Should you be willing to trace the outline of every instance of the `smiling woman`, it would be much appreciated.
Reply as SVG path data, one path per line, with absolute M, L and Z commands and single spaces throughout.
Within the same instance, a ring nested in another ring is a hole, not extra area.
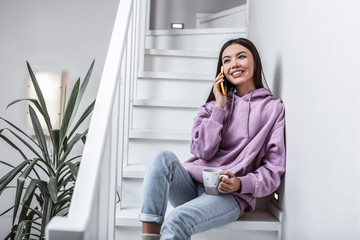
M 226 42 L 221 49 L 218 61 L 217 75 L 213 83 L 213 87 L 208 100 L 201 108 L 193 124 L 190 147 L 193 157 L 182 163 L 178 159 L 175 154 L 169 151 L 156 151 L 151 157 L 143 184 L 143 203 L 140 216 L 143 226 L 143 239 L 189 239 L 191 235 L 224 225 L 235 221 L 241 217 L 245 211 L 250 211 L 254 210 L 257 197 L 263 197 L 269 195 L 279 187 L 282 175 L 285 171 L 285 146 L 284 139 L 285 125 L 284 106 L 280 100 L 273 96 L 269 90 L 263 87 L 261 74 L 262 70 L 260 57 L 254 45 L 248 39 L 240 38 Z M 204 186 L 203 170 L 207 168 L 215 168 L 224 175 L 217 186 L 218 195 L 212 195 L 216 191 L 209 192 Z M 174 208 L 166 218 L 164 216 L 168 199 Z M 220 91 L 220 84 L 225 81 L 227 87 L 225 95 Z
M 247 39 L 243 38 L 237 38 L 229 41 L 225 43 L 220 51 L 218 64 L 217 69 L 217 78 L 220 72 L 223 65 L 225 75 L 222 79 L 227 87 L 227 91 L 237 91 L 241 97 L 242 96 L 254 89 L 263 88 L 263 81 L 267 82 L 262 77 L 262 65 L 261 61 L 260 56 L 255 46 L 252 42 Z M 250 84 L 247 88 L 239 87 L 240 85 L 236 88 L 236 82 L 241 81 L 238 83 L 244 83 L 245 79 L 252 81 L 246 81 Z M 211 91 L 207 100 L 207 102 L 215 100 L 215 97 L 213 91 Z M 240 74 L 236 76 L 237 81 L 234 76 L 231 76 L 238 71 Z M 228 77 L 229 78 L 233 81 L 229 81 Z

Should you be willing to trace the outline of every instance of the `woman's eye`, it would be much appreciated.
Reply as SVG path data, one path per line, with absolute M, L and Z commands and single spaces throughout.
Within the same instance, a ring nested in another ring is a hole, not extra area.
M 225 59 L 223 63 L 227 63 L 231 61 L 228 59 L 226 59 L 226 61 Z
M 239 55 L 238 59 L 239 57 L 239 59 L 243 59 L 247 57 L 243 55 Z

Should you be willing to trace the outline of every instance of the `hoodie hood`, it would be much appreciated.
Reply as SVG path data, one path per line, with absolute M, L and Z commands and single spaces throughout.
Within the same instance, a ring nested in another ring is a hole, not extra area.
M 230 104 L 230 112 L 229 117 L 225 125 L 225 129 L 228 130 L 231 122 L 234 109 L 234 103 L 237 101 L 243 101 L 247 102 L 247 109 L 246 114 L 247 112 L 246 121 L 246 136 L 248 139 L 250 135 L 249 132 L 249 118 L 251 110 L 251 100 L 255 101 L 258 99 L 262 99 L 268 96 L 272 96 L 272 94 L 269 89 L 263 88 L 258 88 L 260 89 L 256 89 L 241 97 L 237 96 L 235 92 L 230 92 L 228 95 L 227 99 Z

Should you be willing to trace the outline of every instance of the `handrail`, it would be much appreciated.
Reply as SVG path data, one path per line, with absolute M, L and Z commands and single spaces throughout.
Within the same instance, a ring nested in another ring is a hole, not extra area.
M 112 213 L 115 218 L 115 211 L 109 214 L 109 209 L 115 209 L 115 197 L 111 199 L 115 194 L 116 166 L 111 166 L 110 155 L 107 151 L 111 137 L 111 125 L 113 106 L 114 101 L 116 97 L 116 92 L 120 79 L 121 62 L 123 58 L 129 24 L 133 6 L 133 0 L 120 0 L 113 31 L 104 67 L 94 109 L 87 139 L 73 195 L 68 217 L 54 217 L 47 226 L 46 231 L 46 240 L 60 240 L 71 239 L 75 240 L 92 239 L 109 239 L 108 235 L 108 231 L 114 231 L 114 220 L 109 220 L 113 226 L 107 226 L 107 224 L 99 221 L 99 219 L 107 219 Z M 102 189 L 107 187 L 104 181 L 113 186 L 106 190 L 107 196 L 101 196 Z M 114 177 L 114 179 L 109 180 L 109 176 Z M 99 210 L 105 208 L 105 212 Z M 104 218 L 99 215 L 106 215 Z

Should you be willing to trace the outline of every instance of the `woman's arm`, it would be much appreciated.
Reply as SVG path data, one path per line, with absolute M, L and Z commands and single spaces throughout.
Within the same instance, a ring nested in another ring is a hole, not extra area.
M 282 175 L 285 171 L 285 157 L 286 159 L 285 144 L 284 133 L 285 125 L 283 124 L 272 131 L 266 147 L 266 151 L 261 163 L 260 167 L 253 172 L 239 178 L 241 182 L 241 193 L 247 193 L 252 195 L 255 197 L 261 197 L 269 195 L 273 192 L 279 187 Z
M 203 160 L 210 160 L 218 151 L 221 140 L 221 131 L 223 127 L 223 120 L 225 116 L 225 112 L 224 107 L 227 101 L 227 97 L 221 94 L 219 84 L 224 81 L 221 73 L 214 79 L 213 92 L 216 100 L 213 106 L 211 102 L 201 107 L 199 112 L 197 116 L 194 121 L 192 132 L 192 137 L 191 144 L 190 148 L 191 152 L 194 156 Z
M 221 131 L 223 127 L 223 120 L 225 116 L 225 110 L 220 108 L 215 107 L 211 107 L 211 110 L 207 109 L 205 104 L 200 110 L 197 116 L 194 121 L 192 132 L 192 137 L 190 147 L 191 152 L 194 156 L 203 160 L 210 160 L 218 151 L 221 140 Z

